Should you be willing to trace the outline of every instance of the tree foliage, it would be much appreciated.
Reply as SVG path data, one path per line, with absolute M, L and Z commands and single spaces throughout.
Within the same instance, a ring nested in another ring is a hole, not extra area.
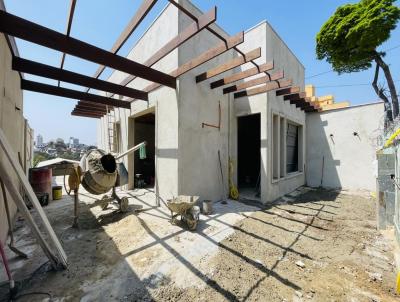
M 334 14 L 322 27 L 316 38 L 317 45 L 316 47 L 317 57 L 319 60 L 326 59 L 332 66 L 334 70 L 340 73 L 360 71 L 370 68 L 374 59 L 377 54 L 376 50 L 378 46 L 389 39 L 391 30 L 395 28 L 397 23 L 400 18 L 400 9 L 394 5 L 395 0 L 362 0 L 358 3 L 344 5 L 338 8 Z

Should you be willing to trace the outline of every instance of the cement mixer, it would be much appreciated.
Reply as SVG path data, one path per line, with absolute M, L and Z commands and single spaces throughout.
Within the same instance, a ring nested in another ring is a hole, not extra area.
M 105 194 L 111 190 L 112 190 L 111 196 L 105 195 L 99 200 L 101 208 L 105 210 L 111 202 L 112 203 L 116 204 L 121 212 L 127 212 L 129 207 L 129 201 L 127 197 L 120 198 L 116 193 L 116 188 L 124 185 L 128 183 L 128 173 L 123 163 L 117 161 L 138 150 L 140 150 L 141 157 L 145 156 L 145 151 L 146 141 L 138 145 L 119 155 L 115 156 L 100 149 L 93 149 L 88 151 L 82 158 L 78 167 L 75 168 L 68 178 L 69 192 L 74 191 L 75 202 L 74 221 L 74 226 L 77 226 L 77 223 L 79 211 L 78 205 L 79 205 L 78 197 L 79 185 L 82 184 L 86 191 L 92 194 L 97 195 Z

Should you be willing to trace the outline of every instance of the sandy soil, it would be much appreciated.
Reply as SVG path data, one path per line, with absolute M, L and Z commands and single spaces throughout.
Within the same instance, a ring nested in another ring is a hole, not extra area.
M 54 301 L 380 301 L 398 301 L 399 297 L 394 294 L 395 270 L 392 253 L 392 242 L 375 230 L 374 200 L 367 197 L 324 191 L 308 191 L 302 194 L 298 191 L 270 206 L 261 208 L 230 201 L 228 206 L 216 205 L 214 216 L 202 216 L 197 232 L 190 232 L 179 226 L 171 226 L 167 209 L 154 208 L 142 194 L 132 195 L 134 204 L 140 202 L 146 211 L 125 213 L 103 212 L 93 204 L 94 198 L 82 196 L 80 230 L 71 229 L 72 215 L 71 201 L 61 202 L 46 209 L 51 222 L 62 241 L 68 256 L 70 265 L 68 270 L 59 272 L 49 271 L 45 258 L 22 221 L 18 223 L 17 236 L 21 249 L 29 253 L 29 261 L 12 259 L 12 266 L 17 280 L 24 280 L 20 293 L 39 292 L 51 293 Z M 23 296 L 19 301 L 46 301 L 46 295 Z M 27 278 L 38 267 L 33 277 Z
M 394 293 L 395 277 L 395 269 L 391 252 L 393 243 L 378 233 L 375 229 L 374 201 L 369 198 L 351 195 L 339 195 L 335 192 L 319 191 L 312 191 L 291 200 L 286 204 L 277 205 L 258 211 L 236 225 L 234 234 L 219 244 L 220 250 L 217 256 L 210 260 L 210 273 L 208 277 L 208 286 L 201 290 L 194 288 L 182 290 L 176 287 L 172 289 L 169 285 L 158 289 L 154 295 L 156 300 L 169 301 L 220 301 L 224 300 L 235 301 L 399 301 L 399 297 Z

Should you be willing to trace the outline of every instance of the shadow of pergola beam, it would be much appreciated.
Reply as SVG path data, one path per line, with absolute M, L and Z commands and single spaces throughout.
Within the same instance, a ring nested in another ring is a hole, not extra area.
M 325 206 L 326 205 L 321 205 L 321 207 L 311 220 L 310 224 L 306 224 L 302 232 L 300 232 L 291 244 L 285 249 L 281 258 L 277 260 L 275 264 L 272 266 L 271 270 L 274 270 L 278 265 L 286 256 L 288 252 L 288 249 L 292 248 L 300 239 L 303 233 L 304 234 L 312 224 L 313 223 L 315 218 L 318 218 L 318 216 L 323 210 Z M 264 276 L 259 280 L 257 282 L 248 292 L 246 296 L 243 300 L 244 301 L 245 301 L 250 297 L 253 292 L 268 276 Z

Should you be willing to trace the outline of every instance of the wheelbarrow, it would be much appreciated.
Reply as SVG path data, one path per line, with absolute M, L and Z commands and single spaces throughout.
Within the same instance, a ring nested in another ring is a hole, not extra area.
M 187 225 L 188 229 L 192 231 L 196 229 L 199 220 L 200 208 L 195 205 L 199 199 L 199 196 L 187 196 L 181 195 L 167 201 L 167 206 L 171 213 L 171 223 L 175 225 L 178 220 L 178 216 L 180 216 L 180 220 Z

